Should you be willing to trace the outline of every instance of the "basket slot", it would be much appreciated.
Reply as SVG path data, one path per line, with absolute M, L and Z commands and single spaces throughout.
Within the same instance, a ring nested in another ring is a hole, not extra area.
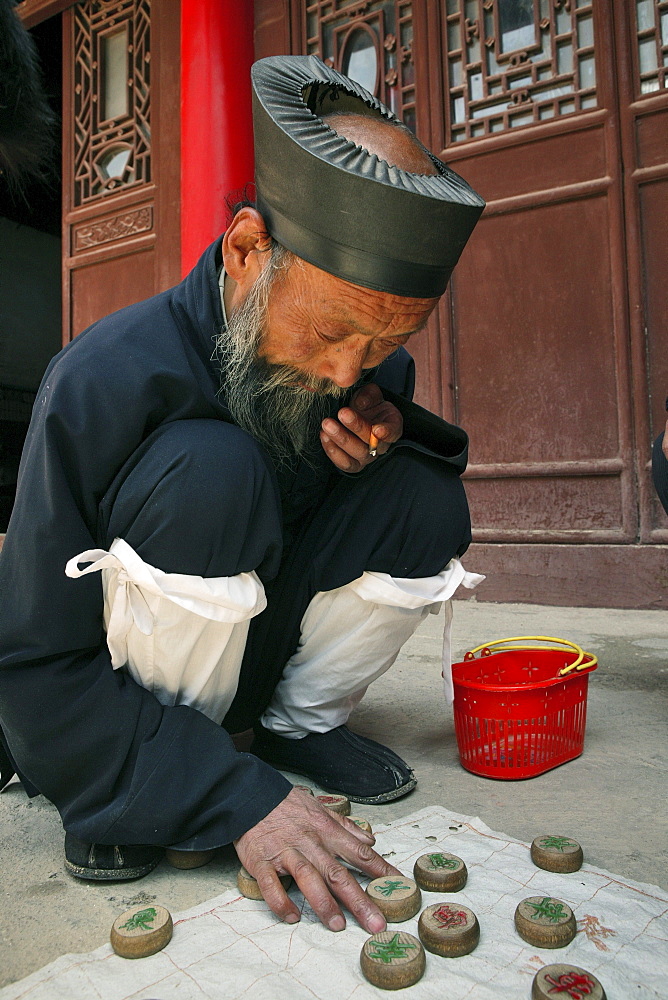
M 583 675 L 576 685 L 571 684 L 563 690 L 555 690 L 554 696 L 542 701 L 543 712 L 533 712 L 524 714 L 518 704 L 511 699 L 488 704 L 487 709 L 496 707 L 495 715 L 484 714 L 480 697 L 464 697 L 455 703 L 455 726 L 461 761 L 466 768 L 476 773 L 491 777 L 512 778 L 532 777 L 582 754 L 586 721 L 587 678 Z M 507 713 L 503 718 L 499 717 L 502 711 Z

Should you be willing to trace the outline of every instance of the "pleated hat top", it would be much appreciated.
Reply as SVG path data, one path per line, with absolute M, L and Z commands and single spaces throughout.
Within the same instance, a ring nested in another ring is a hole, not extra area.
M 322 118 L 331 113 L 350 113 L 397 121 L 395 114 L 356 82 L 331 69 L 315 56 L 280 56 L 261 59 L 252 66 L 252 76 L 257 205 L 271 235 L 282 245 L 313 265 L 354 284 L 402 296 L 426 298 L 440 296 L 486 203 L 458 174 L 426 150 L 437 171 L 435 175 L 407 172 L 334 132 Z

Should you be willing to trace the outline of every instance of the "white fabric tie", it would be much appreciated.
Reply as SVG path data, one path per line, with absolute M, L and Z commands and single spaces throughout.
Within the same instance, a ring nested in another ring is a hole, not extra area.
M 451 706 L 454 700 L 454 687 L 452 677 L 452 624 L 453 614 L 452 601 L 448 599 L 445 603 L 445 615 L 443 637 L 442 660 L 442 676 L 446 703 Z M 484 575 L 465 571 L 457 559 L 459 564 L 456 575 L 457 581 L 455 589 L 460 585 L 470 590 L 474 589 L 485 579 Z
M 367 572 L 348 585 L 361 597 L 391 606 L 416 608 L 449 600 L 461 584 L 471 590 L 483 580 L 484 576 L 466 571 L 458 558 L 453 558 L 440 574 L 431 577 L 414 579 L 406 578 L 394 578 L 385 573 Z M 432 613 L 438 613 L 439 608 Z
M 104 621 L 112 665 L 116 669 L 126 667 L 138 683 L 149 690 L 165 705 L 185 704 L 192 705 L 217 722 L 221 722 L 235 694 L 250 619 L 266 608 L 264 589 L 255 572 L 215 578 L 166 573 L 144 562 L 129 544 L 117 537 L 108 550 L 89 549 L 69 560 L 65 569 L 67 576 L 75 578 L 101 571 L 104 597 Z M 90 563 L 83 570 L 81 563 Z

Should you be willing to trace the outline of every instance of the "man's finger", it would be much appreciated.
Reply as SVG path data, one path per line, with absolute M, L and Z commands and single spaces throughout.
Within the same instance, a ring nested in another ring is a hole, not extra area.
M 371 432 L 371 424 L 362 418 L 354 411 L 348 408 L 343 408 L 337 415 L 339 419 L 327 418 L 323 421 L 322 428 L 338 445 L 357 457 L 356 450 L 362 456 L 366 450 Z
M 367 443 L 372 430 L 376 437 L 389 443 L 398 440 L 403 431 L 403 419 L 399 410 L 390 403 L 382 401 L 379 405 L 360 410 L 354 406 L 341 408 L 337 415 L 340 421 L 354 432 Z
M 266 863 L 255 866 L 253 876 L 256 880 L 264 898 L 270 908 L 278 917 L 286 922 L 293 923 L 300 920 L 300 911 L 288 896 L 275 869 L 271 864 Z
M 340 901 L 355 918 L 360 925 L 370 933 L 376 933 L 385 929 L 386 921 L 379 909 L 362 889 L 351 871 L 325 851 L 317 851 L 313 856 L 314 870 L 306 861 L 302 872 L 297 871 L 294 876 L 300 888 L 322 922 L 332 930 L 340 930 L 346 923 L 338 919 L 342 914 L 336 900 Z M 314 877 L 315 868 L 317 869 L 318 878 Z
M 357 390 L 351 401 L 354 408 L 363 410 L 374 407 L 383 401 L 382 391 L 379 386 L 374 383 L 371 383 Z
M 344 930 L 345 925 L 345 918 L 335 898 L 329 890 L 325 879 L 317 869 L 313 863 L 297 852 L 292 852 L 283 858 L 283 863 L 294 879 L 305 898 L 309 903 L 322 923 L 331 930 L 336 931 Z M 339 864 L 329 858 L 332 863 Z M 354 878 L 348 872 L 349 878 Z M 343 866 L 339 865 L 344 871 Z
M 368 441 L 369 434 L 371 433 L 371 424 L 361 416 L 356 410 L 347 407 L 339 410 L 337 415 L 342 424 L 363 441 Z
M 347 863 L 373 878 L 394 875 L 403 875 L 400 871 L 389 863 L 379 854 L 375 850 L 370 842 L 364 842 L 359 838 L 351 839 L 348 829 L 339 821 L 339 831 L 334 829 L 326 834 L 326 846 L 331 853 L 336 855 Z M 341 819 L 334 814 L 335 819 Z
M 338 818 L 341 824 L 346 830 L 346 831 L 351 833 L 364 843 L 372 845 L 375 844 L 375 838 L 372 833 L 369 833 L 365 831 L 347 817 L 340 816 Z
M 346 471 L 356 471 L 366 463 L 369 453 L 368 444 L 370 429 L 363 439 L 330 417 L 323 421 L 321 439 L 322 441 L 322 434 L 352 460 L 360 464 L 348 467 Z
M 351 865 L 374 878 L 392 875 L 403 875 L 400 871 L 390 864 L 376 852 L 370 844 L 352 844 L 350 840 L 334 845 L 337 855 Z
M 337 445 L 323 432 L 320 433 L 320 439 L 324 450 L 329 458 L 337 468 L 344 472 L 348 472 L 353 473 L 359 471 L 362 467 L 362 463 L 352 457 Z
M 333 894 L 339 899 L 360 925 L 370 933 L 377 933 L 386 929 L 386 921 L 379 909 L 362 889 L 356 879 L 348 869 L 338 862 L 330 860 L 324 874 L 327 885 Z
M 394 408 L 378 410 L 368 415 L 368 419 L 352 408 L 342 408 L 337 415 L 342 424 L 364 442 L 368 443 L 369 437 L 372 432 L 381 440 L 392 440 L 394 433 L 397 437 L 402 425 L 400 415 Z
M 372 431 L 372 425 L 362 419 L 352 411 L 341 410 L 339 415 L 344 423 L 340 423 L 332 418 L 326 418 L 322 424 L 322 430 L 336 445 L 362 465 L 366 463 L 369 453 L 369 444 Z M 377 447 L 378 453 L 384 453 L 389 446 L 385 439 L 396 439 L 399 435 L 393 432 L 387 425 L 380 424 L 373 427 L 381 432 L 375 436 L 379 439 Z

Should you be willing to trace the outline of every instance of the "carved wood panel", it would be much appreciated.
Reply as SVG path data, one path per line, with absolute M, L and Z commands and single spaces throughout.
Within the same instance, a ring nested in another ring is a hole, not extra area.
M 510 128 L 529 125 L 597 107 L 593 6 L 591 0 L 441 0 L 443 11 L 444 84 L 450 97 L 445 108 L 447 144 L 498 133 Z
M 153 227 L 153 211 L 151 206 L 144 206 L 137 209 L 102 219 L 97 219 L 91 222 L 82 222 L 72 227 L 72 239 L 74 252 L 89 250 L 95 247 L 142 233 L 149 232 Z
M 74 54 L 73 205 L 80 206 L 113 192 L 149 182 L 151 178 L 151 67 L 150 0 L 94 0 L 74 6 Z
M 63 13 L 65 110 L 64 115 L 64 340 L 69 339 L 99 317 L 170 286 L 180 278 L 179 199 L 180 74 L 174 70 L 179 66 L 179 4 L 151 4 L 151 0 L 83 0 Z M 160 143 L 156 146 L 152 133 L 158 128 Z
M 413 55 L 413 42 L 412 3 L 407 0 L 357 0 L 351 3 L 344 0 L 318 0 L 306 3 L 300 51 L 318 56 L 328 65 L 353 78 L 387 105 L 414 131 L 416 127 L 415 110 L 415 71 Z
M 626 201 L 625 230 L 627 248 L 632 361 L 634 426 L 637 445 L 636 465 L 640 500 L 640 537 L 643 542 L 668 543 L 668 518 L 659 503 L 651 480 L 650 463 L 651 443 L 664 427 L 666 416 L 664 404 L 668 389 L 668 290 L 665 279 L 665 265 L 668 251 L 668 0 L 634 0 L 626 5 L 626 16 L 618 21 L 618 47 L 628 71 L 620 75 L 620 108 Z
M 633 30 L 635 55 L 635 92 L 638 97 L 651 94 L 668 87 L 668 0 L 635 0 L 635 25 Z

